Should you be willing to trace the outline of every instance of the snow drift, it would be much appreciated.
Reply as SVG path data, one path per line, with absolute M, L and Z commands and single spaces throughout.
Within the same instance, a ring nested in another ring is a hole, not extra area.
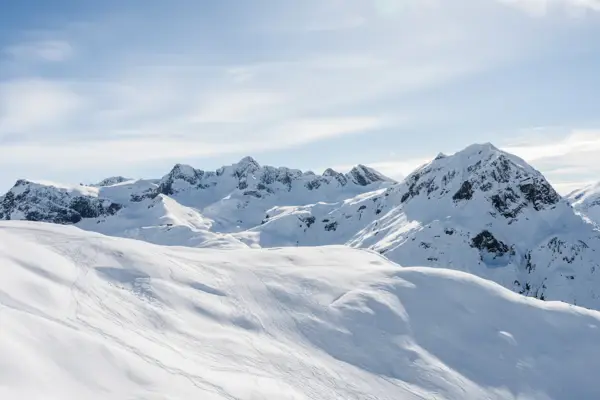
M 445 269 L 401 268 L 374 252 L 338 247 L 222 250 L 159 246 L 139 241 L 103 236 L 73 227 L 31 222 L 0 222 L 0 325 L 0 398 L 47 399 L 370 399 L 374 400 L 423 399 L 542 399 L 600 399 L 600 313 L 557 302 L 545 302 L 520 296 L 496 284 L 465 273 Z

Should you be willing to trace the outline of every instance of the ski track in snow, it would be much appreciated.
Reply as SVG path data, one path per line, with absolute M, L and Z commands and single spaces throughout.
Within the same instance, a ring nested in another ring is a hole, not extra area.
M 200 249 L 160 246 L 129 239 L 109 237 L 72 227 L 32 222 L 0 221 L 0 327 L 0 398 L 15 399 L 319 399 L 534 399 L 600 399 L 600 388 L 596 376 L 600 368 L 600 313 L 558 302 L 545 302 L 521 296 L 493 283 L 462 272 L 430 268 L 401 268 L 375 252 L 341 246 L 269 249 Z

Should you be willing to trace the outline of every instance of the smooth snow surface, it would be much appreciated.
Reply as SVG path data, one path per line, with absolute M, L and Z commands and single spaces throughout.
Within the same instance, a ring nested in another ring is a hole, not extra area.
M 600 313 L 557 302 L 544 302 L 516 294 L 493 283 L 459 271 L 425 268 L 402 268 L 373 252 L 340 247 L 215 250 L 159 246 L 135 240 L 102 236 L 73 227 L 34 222 L 0 221 L 0 399 L 186 399 L 254 400 L 259 399 L 367 399 L 371 400 L 434 399 L 592 400 L 600 398 Z

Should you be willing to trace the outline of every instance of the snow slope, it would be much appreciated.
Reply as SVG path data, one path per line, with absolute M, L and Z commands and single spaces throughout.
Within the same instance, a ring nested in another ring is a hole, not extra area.
M 516 292 L 541 299 L 558 300 L 600 310 L 600 231 L 574 210 L 570 203 L 557 194 L 541 173 L 516 156 L 501 151 L 490 144 L 475 144 L 451 156 L 440 155 L 398 183 L 360 164 L 345 175 L 328 169 L 322 175 L 281 167 L 262 166 L 250 157 L 215 171 L 205 171 L 178 164 L 161 179 L 131 181 L 121 177 L 112 177 L 95 186 L 63 187 L 20 181 L 0 201 L 0 219 L 24 219 L 73 224 L 84 229 L 109 235 L 139 239 L 158 244 L 198 247 L 227 248 L 340 245 L 371 249 L 404 266 L 430 266 L 465 271 L 496 282 Z
M 373 252 L 342 247 L 216 250 L 158 246 L 139 241 L 103 236 L 73 227 L 32 222 L 0 221 L 0 398 L 7 399 L 274 399 L 365 399 L 376 400 L 423 399 L 452 400 L 509 399 L 547 400 L 600 398 L 600 313 L 569 305 L 523 297 L 475 276 L 445 269 L 401 268 Z
M 600 182 L 588 185 L 580 189 L 574 191 L 567 195 L 566 197 L 577 211 L 585 216 L 595 223 L 600 225 Z
M 521 159 L 500 150 L 489 144 L 471 146 L 451 156 L 441 156 L 412 173 L 401 183 L 388 188 L 359 195 L 339 203 L 310 205 L 299 207 L 280 207 L 269 210 L 265 223 L 237 236 L 252 247 L 340 244 L 373 249 L 404 266 L 431 266 L 461 270 L 492 280 L 514 291 L 542 299 L 559 300 L 600 310 L 600 232 L 574 212 L 570 204 L 559 196 L 541 174 Z

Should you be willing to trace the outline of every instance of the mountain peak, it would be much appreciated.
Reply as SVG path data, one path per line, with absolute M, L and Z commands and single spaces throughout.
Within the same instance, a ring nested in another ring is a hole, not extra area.
M 89 186 L 96 187 L 102 187 L 111 186 L 131 180 L 132 179 L 121 176 L 113 176 L 104 179 L 97 183 L 89 185 Z
M 374 169 L 361 164 L 358 164 L 350 170 L 348 174 L 349 178 L 356 184 L 360 186 L 366 186 L 373 183 L 378 182 L 395 182 L 395 181 L 387 177 Z
M 260 165 L 253 157 L 249 156 L 245 156 L 236 164 L 241 165 L 249 165 L 247 164 L 258 166 L 256 167 L 260 167 Z
M 253 158 L 248 156 L 242 158 L 239 162 L 232 165 L 231 168 L 233 168 L 233 175 L 239 179 L 243 179 L 252 174 L 258 171 L 261 167 L 259 163 Z
M 409 175 L 399 190 L 406 190 L 402 197 L 402 204 L 416 197 L 447 199 L 450 205 L 468 201 L 476 197 L 490 203 L 492 207 L 490 213 L 514 220 L 523 210 L 530 207 L 536 211 L 548 208 L 559 202 L 561 198 L 546 180 L 543 175 L 520 158 L 504 152 L 489 143 L 472 145 L 450 156 L 437 158 Z
M 331 168 L 327 168 L 323 173 L 322 175 L 328 177 L 334 177 L 340 175 L 340 173 Z
M 465 154 L 480 153 L 478 154 L 485 153 L 499 152 L 502 150 L 500 150 L 490 142 L 486 142 L 484 143 L 475 143 L 468 146 L 459 152 Z

